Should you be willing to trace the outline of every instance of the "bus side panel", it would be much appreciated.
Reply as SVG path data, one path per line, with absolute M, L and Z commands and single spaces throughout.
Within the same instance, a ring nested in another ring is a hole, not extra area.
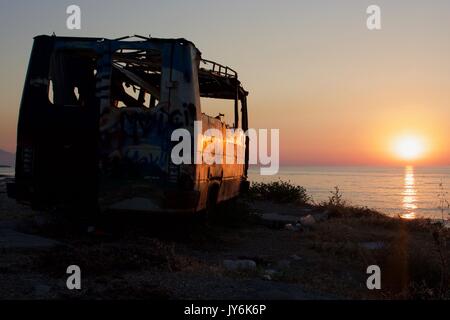
M 233 143 L 228 142 L 225 140 L 227 137 L 226 126 L 218 119 L 202 114 L 202 127 L 203 133 L 210 129 L 215 129 L 220 131 L 224 140 L 220 142 L 223 144 L 222 152 L 220 155 L 221 163 L 208 164 L 204 161 L 206 148 L 212 143 L 212 139 L 204 138 L 201 146 L 202 164 L 197 164 L 198 176 L 198 189 L 200 193 L 200 200 L 197 210 L 201 210 L 205 209 L 213 188 L 218 188 L 215 201 L 219 203 L 237 197 L 241 191 L 241 187 L 245 174 L 245 140 L 242 133 L 237 136 Z M 227 153 L 227 148 L 234 148 L 233 153 Z M 238 155 L 242 155 L 241 159 Z

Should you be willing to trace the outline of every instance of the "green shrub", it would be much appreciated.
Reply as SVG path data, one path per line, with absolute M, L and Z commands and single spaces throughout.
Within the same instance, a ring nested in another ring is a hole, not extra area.
M 304 187 L 292 184 L 290 181 L 284 181 L 280 180 L 276 181 L 267 183 L 263 182 L 253 182 L 249 190 L 249 194 L 251 198 L 267 200 L 282 203 L 296 202 L 297 203 L 305 204 L 311 200 Z

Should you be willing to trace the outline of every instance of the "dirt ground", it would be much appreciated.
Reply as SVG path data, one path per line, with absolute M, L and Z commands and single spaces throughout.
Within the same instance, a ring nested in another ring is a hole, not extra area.
M 0 299 L 266 299 L 378 299 L 411 296 L 411 280 L 421 276 L 427 281 L 425 289 L 415 290 L 422 293 L 432 283 L 440 283 L 442 274 L 439 251 L 435 249 L 433 235 L 417 223 L 401 222 L 379 217 L 330 217 L 319 208 L 278 205 L 259 201 L 238 203 L 239 209 L 230 209 L 207 222 L 193 217 L 140 216 L 121 213 L 107 216 L 93 228 L 87 225 L 63 221 L 35 213 L 7 198 L 4 192 L 4 183 L 0 186 Z M 79 265 L 82 273 L 82 290 L 68 290 L 66 286 L 68 265 Z M 376 264 L 383 270 L 381 290 L 368 290 L 366 283 L 368 277 L 367 266 Z M 302 218 L 310 214 L 317 217 L 315 222 L 306 226 L 289 225 L 288 221 L 274 221 L 277 215 Z M 237 269 L 229 266 L 225 260 L 243 261 L 249 265 Z M 435 298 L 436 292 L 431 290 L 429 298 Z M 23 234 L 37 237 L 22 239 Z M 53 240 L 39 246 L 41 240 Z

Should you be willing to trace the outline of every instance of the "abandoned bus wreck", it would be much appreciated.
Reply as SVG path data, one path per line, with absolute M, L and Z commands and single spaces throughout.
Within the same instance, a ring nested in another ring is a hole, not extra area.
M 117 39 L 38 36 L 34 41 L 23 93 L 19 117 L 15 182 L 8 184 L 8 195 L 39 210 L 62 208 L 76 209 L 82 212 L 103 212 L 107 210 L 133 210 L 151 212 L 198 212 L 235 197 L 247 186 L 248 152 L 248 137 L 234 143 L 234 148 L 245 153 L 245 163 L 201 164 L 174 164 L 171 160 L 171 151 L 175 143 L 171 141 L 172 131 L 181 128 L 188 130 L 193 140 L 199 139 L 194 133 L 194 122 L 201 121 L 203 130 L 213 128 L 223 131 L 232 128 L 248 129 L 246 92 L 241 85 L 236 72 L 215 62 L 202 59 L 200 51 L 189 41 L 182 39 L 159 39 L 136 36 Z M 202 112 L 207 103 L 216 100 L 229 101 L 232 123 L 226 123 L 222 114 L 210 116 Z M 198 156 L 202 156 L 203 149 L 211 140 L 191 141 L 201 146 Z

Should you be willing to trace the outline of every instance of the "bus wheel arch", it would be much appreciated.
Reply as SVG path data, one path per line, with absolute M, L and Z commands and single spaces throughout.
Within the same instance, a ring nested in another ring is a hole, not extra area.
M 207 197 L 206 204 L 206 211 L 208 215 L 212 214 L 217 208 L 219 195 L 220 189 L 220 184 L 216 182 L 215 183 L 211 183 L 208 187 Z

